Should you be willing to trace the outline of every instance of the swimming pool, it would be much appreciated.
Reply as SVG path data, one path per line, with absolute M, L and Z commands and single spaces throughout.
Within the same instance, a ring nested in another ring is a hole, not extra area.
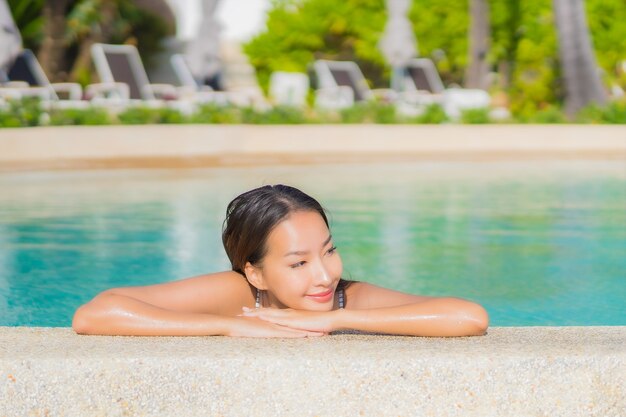
M 0 174 L 0 326 L 69 326 L 74 309 L 100 291 L 113 286 L 148 284 L 229 268 L 221 245 L 220 232 L 226 204 L 238 193 L 266 183 L 287 183 L 300 187 L 320 200 L 329 211 L 335 239 L 344 261 L 345 276 L 420 294 L 453 295 L 475 300 L 486 306 L 494 326 L 553 325 L 626 325 L 626 168 L 623 161 L 569 161 L 485 162 L 422 162 L 389 164 L 320 165 L 182 170 L 90 171 Z

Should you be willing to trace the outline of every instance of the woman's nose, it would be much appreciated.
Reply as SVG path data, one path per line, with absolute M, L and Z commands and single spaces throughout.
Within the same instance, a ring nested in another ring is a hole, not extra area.
M 320 284 L 325 285 L 333 281 L 327 269 L 323 263 L 324 262 L 320 262 L 319 261 L 317 270 L 315 272 L 315 280 L 316 284 Z

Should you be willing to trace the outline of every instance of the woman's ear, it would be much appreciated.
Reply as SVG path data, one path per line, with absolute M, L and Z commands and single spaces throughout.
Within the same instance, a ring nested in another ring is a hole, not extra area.
M 255 287 L 260 290 L 266 290 L 266 287 L 261 268 L 254 266 L 249 262 L 247 262 L 244 268 L 244 273 L 248 281 Z

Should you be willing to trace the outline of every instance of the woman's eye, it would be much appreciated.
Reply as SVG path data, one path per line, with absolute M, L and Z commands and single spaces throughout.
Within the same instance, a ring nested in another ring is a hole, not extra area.
M 327 252 L 328 254 L 332 254 L 336 252 L 337 248 L 338 247 L 334 246 L 330 248 Z
M 305 261 L 302 261 L 298 262 L 289 266 L 292 268 L 294 268 L 294 269 L 304 265 L 305 263 Z

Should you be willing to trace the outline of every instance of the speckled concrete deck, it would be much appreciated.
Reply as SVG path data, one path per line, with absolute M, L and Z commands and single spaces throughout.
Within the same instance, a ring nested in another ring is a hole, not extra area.
M 468 338 L 421 338 L 359 335 L 342 335 L 300 340 L 270 339 L 243 339 L 220 337 L 154 338 L 78 336 L 66 328 L 6 328 L 0 328 L 0 416 L 359 416 L 589 416 L 620 417 L 626 415 L 626 327 L 573 327 L 491 328 L 487 336 Z

